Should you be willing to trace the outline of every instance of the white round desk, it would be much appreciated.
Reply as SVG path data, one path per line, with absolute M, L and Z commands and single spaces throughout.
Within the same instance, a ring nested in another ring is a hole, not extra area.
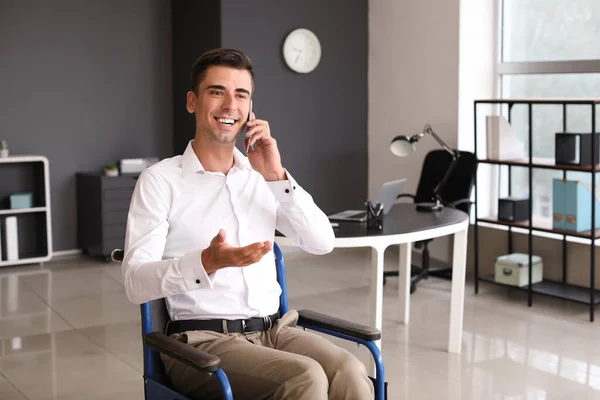
M 372 247 L 372 255 L 370 293 L 371 305 L 370 326 L 382 329 L 384 250 L 391 245 L 400 245 L 399 279 L 400 321 L 405 324 L 409 324 L 410 306 L 410 276 L 412 243 L 424 240 L 454 234 L 452 267 L 451 304 L 448 351 L 454 353 L 461 353 L 465 281 L 467 238 L 469 219 L 467 214 L 459 210 L 446 208 L 438 212 L 418 212 L 413 203 L 399 203 L 384 218 L 383 229 L 379 231 L 367 231 L 366 223 L 348 222 L 340 222 L 338 227 L 334 229 L 336 237 L 335 248 L 364 247 Z M 281 246 L 297 246 L 291 240 L 283 236 L 276 236 L 275 241 Z M 377 344 L 381 349 L 381 340 Z

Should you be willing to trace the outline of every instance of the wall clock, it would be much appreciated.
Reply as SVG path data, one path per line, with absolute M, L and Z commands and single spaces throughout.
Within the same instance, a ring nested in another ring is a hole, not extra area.
M 289 68 L 298 73 L 308 73 L 314 70 L 319 64 L 321 56 L 321 46 L 318 38 L 311 30 L 300 28 L 289 33 L 284 42 L 283 47 L 283 53 L 284 59 Z

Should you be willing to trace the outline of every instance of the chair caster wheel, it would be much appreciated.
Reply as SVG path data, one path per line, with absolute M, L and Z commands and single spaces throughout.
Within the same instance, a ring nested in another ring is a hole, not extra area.
M 413 294 L 416 290 L 416 286 L 415 284 L 411 284 L 410 287 L 410 294 Z

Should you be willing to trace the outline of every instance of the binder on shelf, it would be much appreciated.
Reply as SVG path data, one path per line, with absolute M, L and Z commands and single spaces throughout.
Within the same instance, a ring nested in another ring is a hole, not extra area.
M 580 232 L 600 228 L 600 202 L 596 196 L 593 196 L 593 201 L 595 201 L 596 212 L 594 228 L 592 228 L 591 212 L 592 210 L 592 196 L 591 188 L 587 185 L 579 181 L 573 180 L 566 180 L 564 186 L 564 196 L 565 206 L 564 210 L 565 218 L 565 229 L 571 231 Z
M 525 157 L 524 144 L 518 138 L 516 133 L 506 118 L 496 115 L 488 115 L 486 118 L 487 159 L 502 160 L 521 159 Z
M 17 216 L 10 216 L 5 218 L 5 225 L 6 247 L 6 255 L 7 261 L 13 261 L 18 260 L 19 256 L 18 241 L 18 237 Z
M 553 208 L 553 229 L 558 229 L 562 230 L 566 229 L 565 222 L 565 181 L 562 179 L 554 178 L 553 181 L 552 210 Z

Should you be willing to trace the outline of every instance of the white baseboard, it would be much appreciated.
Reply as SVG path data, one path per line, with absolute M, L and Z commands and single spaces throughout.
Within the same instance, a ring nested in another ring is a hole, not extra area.
M 61 257 L 77 255 L 81 254 L 84 252 L 80 249 L 73 249 L 71 250 L 67 250 L 55 251 L 51 254 L 53 254 L 53 257 Z

